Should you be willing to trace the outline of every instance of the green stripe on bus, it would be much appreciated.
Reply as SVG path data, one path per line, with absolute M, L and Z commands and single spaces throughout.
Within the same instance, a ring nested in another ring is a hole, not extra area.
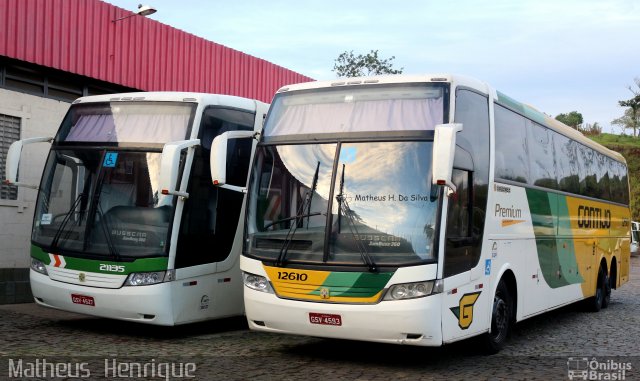
M 332 272 L 327 278 L 322 285 L 310 293 L 312 295 L 320 295 L 321 288 L 329 288 L 333 296 L 350 297 L 370 297 L 375 295 L 381 291 L 386 285 L 394 273 L 392 272 L 386 273 Z
M 63 256 L 66 263 L 65 268 L 73 270 L 92 272 L 97 273 L 114 274 L 114 271 L 106 271 L 100 270 L 100 265 L 113 265 L 124 266 L 124 272 L 118 272 L 123 275 L 136 272 L 145 272 L 162 271 L 167 270 L 168 264 L 168 257 L 143 258 L 137 259 L 131 262 L 85 259 L 67 256 Z M 31 245 L 31 256 L 41 261 L 47 265 L 50 265 L 51 259 L 48 252 L 43 251 L 39 246 Z
M 570 284 L 580 283 L 584 283 L 584 278 L 580 275 L 578 262 L 577 262 L 575 246 L 572 238 L 565 238 L 560 240 L 558 247 L 561 269 L 564 276 Z M 567 196 L 557 195 L 557 200 L 558 230 L 557 228 L 558 235 L 562 236 L 571 237 L 572 232 L 570 220 L 569 210 L 567 202 Z
M 31 245 L 31 257 L 41 261 L 42 262 L 46 265 L 49 265 L 51 260 L 48 254 L 49 253 L 44 252 L 40 247 L 33 245 Z
M 566 197 L 553 193 L 527 188 L 526 192 L 532 220 L 538 258 L 543 277 L 550 288 L 557 288 L 571 284 L 582 283 L 583 279 L 579 273 L 574 244 L 571 238 L 562 239 L 558 237 L 558 228 L 571 232 L 570 226 L 565 230 L 570 222 Z

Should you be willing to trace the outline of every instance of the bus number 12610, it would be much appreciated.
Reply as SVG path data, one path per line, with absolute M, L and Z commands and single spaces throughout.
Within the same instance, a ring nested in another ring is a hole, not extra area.
M 304 273 L 290 272 L 278 272 L 278 279 L 281 280 L 298 281 L 303 282 L 307 280 L 308 279 L 308 275 Z

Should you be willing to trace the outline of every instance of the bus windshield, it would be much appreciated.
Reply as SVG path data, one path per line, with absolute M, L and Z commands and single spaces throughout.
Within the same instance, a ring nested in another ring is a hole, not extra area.
M 161 152 L 121 152 L 104 150 L 70 149 L 54 149 L 49 154 L 37 202 L 32 240 L 36 244 L 54 253 L 74 252 L 76 256 L 106 256 L 110 258 L 160 256 L 165 255 L 165 249 L 172 213 L 172 197 L 159 194 L 158 186 Z
M 434 130 L 436 124 L 443 123 L 447 109 L 445 99 L 447 88 L 445 84 L 433 83 L 429 84 L 375 85 L 342 87 L 311 91 L 298 91 L 290 93 L 280 93 L 274 99 L 264 129 L 264 138 L 284 136 L 290 137 L 321 134 L 325 136 L 332 134 L 384 132 L 417 131 Z
M 142 257 L 165 256 L 174 205 L 173 197 L 162 195 L 158 187 L 162 146 L 167 142 L 185 140 L 189 135 L 197 104 L 181 102 L 114 101 L 114 102 L 74 104 L 64 118 L 46 163 L 38 196 L 32 236 L 33 243 L 50 252 L 81 257 L 107 257 L 117 261 L 120 257 Z
M 56 143 L 93 143 L 136 144 L 140 145 L 161 144 L 172 141 L 184 140 L 188 135 L 188 128 L 196 106 L 196 103 L 162 102 L 146 102 L 142 101 L 130 102 L 119 102 L 95 103 L 73 105 L 64 120 L 56 139 Z
M 350 266 L 372 265 L 381 266 L 395 266 L 412 265 L 434 261 L 433 243 L 436 219 L 437 201 L 431 194 L 431 141 L 395 141 L 391 142 L 364 142 L 296 145 L 264 145 L 258 148 L 248 210 L 248 255 L 268 261 L 314 264 L 332 264 Z

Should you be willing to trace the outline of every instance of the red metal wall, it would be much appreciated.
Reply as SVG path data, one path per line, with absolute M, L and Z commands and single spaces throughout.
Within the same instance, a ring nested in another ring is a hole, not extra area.
M 146 91 L 191 91 L 237 95 L 269 102 L 277 89 L 283 85 L 309 81 L 313 79 L 268 62 L 193 35 L 153 20 L 137 15 L 115 23 L 110 20 L 127 15 L 131 12 L 98 0 L 0 0 L 0 55 Z

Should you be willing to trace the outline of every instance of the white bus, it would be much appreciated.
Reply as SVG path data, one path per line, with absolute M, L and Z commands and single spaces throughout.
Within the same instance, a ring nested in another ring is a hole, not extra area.
M 342 81 L 304 83 L 281 88 L 274 98 L 256 152 L 249 185 L 244 247 L 241 259 L 246 314 L 251 330 L 428 346 L 437 346 L 482 334 L 490 352 L 501 349 L 513 323 L 557 307 L 585 299 L 594 311 L 608 305 L 610 291 L 629 280 L 629 204 L 627 168 L 623 157 L 589 140 L 576 131 L 472 78 L 448 75 L 359 77 Z M 223 168 L 212 167 L 214 180 L 224 174 Z
M 161 325 L 173 325 L 243 314 L 242 283 L 239 266 L 244 216 L 244 194 L 212 185 L 210 174 L 210 151 L 214 136 L 231 134 L 251 136 L 260 130 L 268 105 L 258 101 L 232 96 L 174 92 L 149 92 L 83 97 L 73 103 L 54 138 L 32 138 L 15 142 L 9 150 L 7 161 L 7 182 L 38 189 L 32 236 L 30 281 L 35 300 L 39 305 L 91 315 Z M 16 182 L 21 151 L 24 145 L 38 142 L 53 142 L 39 186 Z M 245 185 L 255 146 L 249 139 L 236 141 L 221 160 L 235 183 Z

